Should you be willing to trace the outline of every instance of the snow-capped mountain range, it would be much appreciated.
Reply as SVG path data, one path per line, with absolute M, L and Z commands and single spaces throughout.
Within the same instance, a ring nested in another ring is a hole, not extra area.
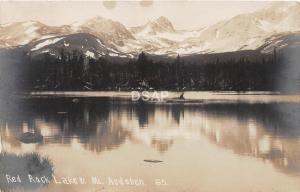
M 160 55 L 175 55 L 179 54 L 183 55 L 207 53 L 215 53 L 230 52 L 244 50 L 252 50 L 263 48 L 262 51 L 269 51 L 273 44 L 280 48 L 288 46 L 284 38 L 290 35 L 300 34 L 300 2 L 273 2 L 269 6 L 251 13 L 238 15 L 232 18 L 198 30 L 190 31 L 176 30 L 171 22 L 165 17 L 160 17 L 143 25 L 134 27 L 127 27 L 117 21 L 100 17 L 96 17 L 81 23 L 73 23 L 69 25 L 57 26 L 49 26 L 37 21 L 33 21 L 10 23 L 0 25 L 0 48 L 10 48 L 24 46 L 34 54 L 38 54 L 48 52 L 54 55 L 62 48 L 69 49 L 81 49 L 87 56 L 95 58 L 106 55 L 118 57 L 131 57 L 143 51 L 153 54 Z

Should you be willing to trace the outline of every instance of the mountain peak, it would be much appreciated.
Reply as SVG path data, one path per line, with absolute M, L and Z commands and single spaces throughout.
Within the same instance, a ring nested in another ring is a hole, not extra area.
M 168 18 L 164 16 L 162 16 L 158 17 L 155 21 L 155 22 L 163 24 L 164 23 L 168 23 L 172 25 Z
M 300 14 L 296 12 L 300 12 L 300 2 L 286 1 L 280 1 L 276 2 L 272 2 L 267 5 L 267 6 L 260 10 L 258 10 L 258 12 L 262 12 L 266 14 L 283 14 L 287 15 L 295 13 L 298 14 Z
M 294 1 L 278 1 L 274 2 L 269 3 L 269 5 L 264 8 L 269 9 L 276 9 L 280 10 L 287 9 L 293 7 L 300 7 L 300 2 Z
M 43 24 L 41 22 L 32 20 L 28 20 L 30 21 L 27 21 L 19 22 L 24 25 L 32 25 Z
M 79 32 L 89 33 L 107 40 L 107 41 L 112 42 L 116 44 L 122 44 L 123 39 L 134 39 L 134 38 L 124 25 L 117 21 L 116 21 L 99 16 L 97 16 L 86 21 L 77 26 Z
M 151 22 L 150 23 L 150 24 L 152 28 L 155 32 L 174 32 L 175 30 L 172 23 L 169 20 L 169 19 L 163 16 L 161 16 L 155 20 Z
M 130 28 L 130 30 L 133 34 L 146 35 L 157 35 L 158 33 L 171 32 L 171 33 L 176 32 L 171 22 L 166 17 L 162 16 L 161 16 L 156 19 L 151 21 L 150 21 L 144 25 L 133 27 Z
M 111 20 L 112 19 L 108 19 L 101 16 L 97 16 L 95 17 L 94 17 L 82 23 L 84 25 L 113 25 L 119 23 L 119 22 Z

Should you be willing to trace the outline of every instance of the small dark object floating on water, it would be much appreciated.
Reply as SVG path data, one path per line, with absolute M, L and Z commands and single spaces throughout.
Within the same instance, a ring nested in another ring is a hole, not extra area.
M 144 162 L 155 163 L 160 163 L 164 161 L 158 160 L 145 159 Z
M 42 135 L 38 133 L 26 132 L 27 133 L 23 133 L 20 137 L 19 139 L 21 142 L 29 144 L 30 143 L 38 143 L 43 141 L 43 137 Z
M 182 93 L 179 97 L 179 99 L 186 99 L 184 97 L 184 93 Z

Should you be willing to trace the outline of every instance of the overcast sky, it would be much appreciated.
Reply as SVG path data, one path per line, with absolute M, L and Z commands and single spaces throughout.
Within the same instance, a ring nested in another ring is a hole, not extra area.
M 234 1 L 228 2 L 212 1 L 208 2 L 190 1 L 125 1 L 104 2 L 102 1 L 84 2 L 56 2 L 52 1 L 40 2 L 13 2 L 5 1 L 0 3 L 0 24 L 17 21 L 36 20 L 49 25 L 56 25 L 69 24 L 78 21 L 83 21 L 96 16 L 100 16 L 119 21 L 128 27 L 144 24 L 148 21 L 156 18 L 160 16 L 166 16 L 173 24 L 176 29 L 198 29 L 205 26 L 210 25 L 224 19 L 230 18 L 238 14 L 249 12 L 259 9 L 270 2 L 254 1 Z

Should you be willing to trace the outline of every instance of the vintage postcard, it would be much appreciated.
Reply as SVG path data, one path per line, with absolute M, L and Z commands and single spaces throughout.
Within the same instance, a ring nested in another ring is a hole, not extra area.
M 99 1 L 0 1 L 0 192 L 300 192 L 300 1 L 194 1 L 180 0 L 176 1 L 144 0 L 121 1 L 115 0 Z

